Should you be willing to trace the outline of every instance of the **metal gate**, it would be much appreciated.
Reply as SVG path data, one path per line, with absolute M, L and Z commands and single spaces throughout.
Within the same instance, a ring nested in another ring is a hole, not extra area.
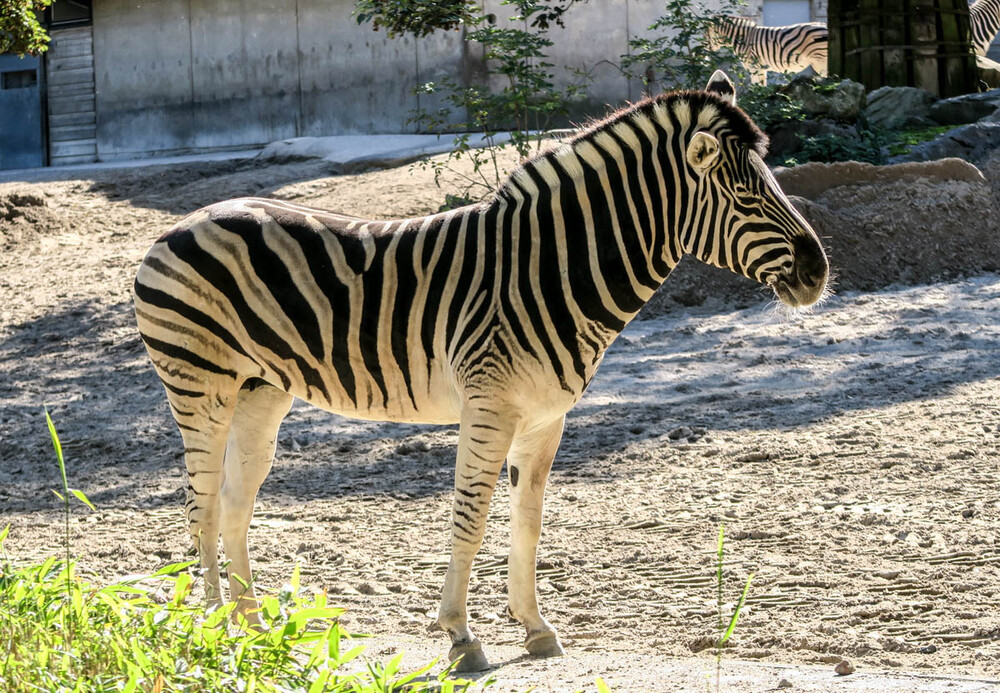
M 40 58 L 30 56 L 0 55 L 0 169 L 12 169 L 44 166 L 45 162 L 45 146 L 43 137 L 40 71 Z

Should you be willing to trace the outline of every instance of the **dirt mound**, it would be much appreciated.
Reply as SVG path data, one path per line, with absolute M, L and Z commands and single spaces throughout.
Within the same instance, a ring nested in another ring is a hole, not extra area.
M 981 171 L 971 164 L 957 159 L 883 166 L 856 163 L 808 164 L 777 173 L 779 182 L 822 239 L 830 259 L 834 290 L 876 290 L 897 284 L 912 285 L 1000 270 L 1000 151 L 984 162 Z M 686 259 L 644 310 L 643 316 L 648 318 L 682 307 L 709 305 L 719 297 L 733 299 L 738 306 L 757 303 L 768 293 L 742 277 Z
M 0 247 L 7 250 L 41 234 L 65 231 L 66 222 L 60 215 L 49 207 L 47 196 L 36 190 L 13 189 L 8 191 L 0 191 Z

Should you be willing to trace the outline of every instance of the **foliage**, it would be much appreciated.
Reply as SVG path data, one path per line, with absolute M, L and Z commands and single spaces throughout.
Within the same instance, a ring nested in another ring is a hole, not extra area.
M 240 615 L 240 626 L 230 626 L 234 603 L 207 613 L 201 601 L 191 598 L 198 576 L 193 562 L 171 564 L 148 576 L 129 577 L 100 589 L 82 577 L 70 556 L 68 513 L 70 493 L 93 510 L 93 506 L 81 491 L 69 488 L 61 443 L 47 410 L 46 420 L 59 465 L 64 493 L 58 494 L 67 511 L 66 561 L 51 557 L 39 564 L 14 565 L 3 548 L 11 526 L 0 531 L 0 688 L 5 693 L 72 690 L 76 693 L 216 690 L 321 693 L 378 693 L 470 690 L 473 682 L 449 678 L 451 667 L 435 677 L 429 673 L 433 663 L 413 673 L 400 672 L 401 654 L 384 664 L 368 662 L 362 656 L 363 647 L 354 647 L 337 621 L 343 610 L 328 606 L 325 593 L 310 595 L 300 589 L 298 568 L 277 595 L 264 596 L 260 612 L 263 630 L 252 630 Z M 341 670 L 351 662 L 353 671 Z
M 857 126 L 858 139 L 834 134 L 826 134 L 806 137 L 802 138 L 802 149 L 793 156 L 789 158 L 781 165 L 790 166 L 808 162 L 836 162 L 853 161 L 877 164 L 885 163 L 883 148 L 886 143 L 885 134 L 878 130 Z
M 20 55 L 42 53 L 48 49 L 49 37 L 39 21 L 38 15 L 51 4 L 52 0 L 0 0 L 0 53 L 14 53 Z
M 738 97 L 738 105 L 761 129 L 766 131 L 775 126 L 792 121 L 801 121 L 806 117 L 802 109 L 802 103 L 778 87 L 759 85 L 749 85 L 742 88 Z
M 955 125 L 942 125 L 920 128 L 905 129 L 889 134 L 891 141 L 888 146 L 888 152 L 891 157 L 908 153 L 911 148 L 924 142 L 929 141 L 946 132 L 955 128 Z
M 233 604 L 206 614 L 201 602 L 192 598 L 192 563 L 172 564 L 148 576 L 128 578 L 100 589 L 79 576 L 76 565 L 51 558 L 38 565 L 15 566 L 5 555 L 0 563 L 0 646 L 5 654 L 0 662 L 0 689 L 8 693 L 73 690 L 78 693 L 149 691 L 255 690 L 260 692 L 301 691 L 311 693 L 398 691 L 468 691 L 472 683 L 429 674 L 430 665 L 410 674 L 401 673 L 399 655 L 385 665 L 363 661 L 362 647 L 353 646 L 337 621 L 342 611 L 327 605 L 325 594 L 307 595 L 300 590 L 297 569 L 287 586 L 262 601 L 261 617 L 266 630 L 256 631 L 228 625 Z M 76 632 L 70 635 L 64 624 L 76 623 Z M 355 660 L 353 674 L 342 669 Z M 9 528 L 0 533 L 0 546 Z
M 353 14 L 358 24 L 371 23 L 374 31 L 384 27 L 389 38 L 407 34 L 422 37 L 430 34 L 437 30 L 454 30 L 475 20 L 479 4 L 471 0 L 357 0 Z
M 730 48 L 712 45 L 709 36 L 712 25 L 721 15 L 738 14 L 745 6 L 744 0 L 723 0 L 719 8 L 711 10 L 697 0 L 668 0 L 663 14 L 649 28 L 654 37 L 629 39 L 630 54 L 622 57 L 623 68 L 642 79 L 648 91 L 656 90 L 702 88 L 716 69 L 723 67 L 739 80 L 744 76 L 743 70 L 735 67 L 739 62 Z
M 581 91 L 581 85 L 557 86 L 552 63 L 547 61 L 547 51 L 554 44 L 547 34 L 552 25 L 562 25 L 563 14 L 576 0 L 552 3 L 535 0 L 503 0 L 500 4 L 513 7 L 515 13 L 506 25 L 498 25 L 493 15 L 480 15 L 473 20 L 464 39 L 484 46 L 486 72 L 481 84 L 466 85 L 449 78 L 423 84 L 416 89 L 417 94 L 440 97 L 442 105 L 435 110 L 417 109 L 409 120 L 425 131 L 440 133 L 457 132 L 454 148 L 444 160 L 425 161 L 421 165 L 433 167 L 436 183 L 454 160 L 468 158 L 473 164 L 473 176 L 465 176 L 465 188 L 455 197 L 465 199 L 482 198 L 498 190 L 508 173 L 499 163 L 499 154 L 505 147 L 513 147 L 523 160 L 539 149 L 543 133 L 559 118 L 567 116 L 569 104 Z M 487 146 L 483 150 L 473 146 L 472 132 L 482 133 Z M 464 120 L 455 117 L 464 113 Z

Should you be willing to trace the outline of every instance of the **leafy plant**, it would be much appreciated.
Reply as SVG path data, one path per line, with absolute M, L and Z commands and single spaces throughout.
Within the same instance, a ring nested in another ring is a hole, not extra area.
M 260 610 L 262 630 L 230 626 L 233 603 L 206 613 L 202 601 L 192 596 L 200 575 L 193 561 L 169 565 L 148 576 L 131 576 L 102 588 L 81 577 L 70 553 L 68 511 L 70 494 L 94 509 L 83 492 L 69 487 L 60 439 L 46 409 L 46 419 L 59 464 L 64 492 L 55 494 L 66 504 L 66 560 L 60 561 L 54 555 L 39 564 L 17 565 L 9 558 L 4 547 L 11 525 L 0 531 L 0 689 L 6 693 L 71 690 L 75 693 L 132 693 L 136 691 L 235 691 L 329 693 L 406 693 L 467 691 L 481 686 L 468 680 L 450 678 L 452 667 L 436 675 L 430 673 L 434 662 L 413 672 L 402 671 L 400 654 L 386 663 L 367 661 L 338 622 L 343 610 L 329 606 L 325 593 L 311 593 L 300 588 L 298 566 L 280 592 L 263 597 Z
M 47 425 L 56 455 L 61 476 L 63 493 L 61 494 L 53 489 L 53 493 L 64 503 L 65 532 L 64 537 L 64 546 L 66 554 L 66 581 L 67 585 L 66 596 L 67 600 L 71 599 L 72 576 L 71 571 L 70 503 L 69 498 L 71 493 L 93 511 L 94 507 L 87 497 L 81 490 L 69 489 L 64 457 L 60 440 L 47 408 L 44 411 Z M 72 640 L 75 624 L 72 618 L 73 612 L 68 612 L 70 619 L 65 625 L 68 638 Z
M 52 0 L 0 0 L 0 54 L 11 53 L 20 55 L 29 54 L 39 54 L 47 50 L 50 39 L 44 28 L 39 21 L 39 14 L 47 7 L 51 5 Z
M 727 624 L 724 619 L 723 611 L 724 605 L 723 575 L 724 571 L 724 523 L 720 525 L 717 541 L 716 582 L 717 591 L 716 595 L 717 613 L 717 639 L 715 644 L 716 656 L 716 691 L 720 690 L 722 652 L 725 644 L 735 631 L 738 619 L 746 601 L 754 573 L 750 573 L 745 583 L 740 597 Z
M 450 78 L 423 84 L 416 89 L 417 94 L 440 95 L 444 104 L 435 110 L 418 109 L 408 119 L 423 130 L 438 133 L 457 132 L 453 149 L 445 158 L 419 163 L 433 169 L 438 184 L 443 173 L 448 170 L 464 179 L 464 187 L 456 197 L 467 199 L 482 198 L 498 190 L 509 172 L 500 162 L 500 153 L 510 146 L 522 160 L 540 149 L 543 134 L 558 119 L 568 115 L 569 105 L 582 92 L 582 86 L 576 82 L 564 87 L 557 86 L 552 64 L 547 59 L 547 51 L 554 44 L 547 34 L 552 25 L 562 25 L 562 17 L 575 0 L 552 3 L 535 0 L 504 0 L 500 4 L 516 9 L 508 24 L 500 25 L 492 14 L 480 15 L 471 22 L 465 40 L 483 45 L 486 71 L 481 84 L 464 85 Z M 467 158 L 473 166 L 472 176 L 459 173 L 452 163 Z M 486 145 L 483 149 L 472 145 L 480 135 Z M 464 114 L 465 118 L 456 122 L 456 114 Z
M 553 44 L 547 33 L 552 26 L 562 26 L 564 14 L 579 0 L 502 0 L 501 5 L 512 7 L 515 14 L 502 24 L 495 15 L 467 2 L 431 2 L 427 0 L 362 0 L 356 4 L 355 17 L 359 23 L 372 22 L 374 27 L 385 26 L 390 35 L 408 33 L 421 37 L 434 30 L 465 27 L 464 40 L 484 47 L 484 71 L 477 83 L 471 84 L 448 78 L 417 85 L 415 94 L 439 97 L 441 105 L 434 109 L 416 109 L 407 121 L 430 133 L 456 133 L 452 150 L 446 157 L 417 164 L 432 168 L 439 186 L 443 172 L 450 171 L 463 179 L 463 188 L 445 205 L 448 209 L 457 201 L 482 199 L 498 189 L 509 173 L 501 162 L 501 152 L 512 147 L 522 159 L 538 150 L 543 134 L 558 119 L 567 116 L 569 105 L 582 90 L 578 83 L 557 87 L 553 64 L 547 61 L 547 51 Z M 474 168 L 470 176 L 458 171 L 452 163 L 467 158 Z
M 422 37 L 430 34 L 437 30 L 454 30 L 473 21 L 477 17 L 478 4 L 470 0 L 445 0 L 430 2 L 426 0 L 357 0 L 353 14 L 358 24 L 371 23 L 374 31 L 384 27 L 389 38 L 410 33 L 417 37 Z
M 722 0 L 721 6 L 712 10 L 697 0 L 667 0 L 664 13 L 648 29 L 656 34 L 650 38 L 638 38 L 629 40 L 630 53 L 622 58 L 622 67 L 634 76 L 642 79 L 647 90 L 686 89 L 703 87 L 715 70 L 722 67 L 739 79 L 745 78 L 745 71 L 738 67 L 739 62 L 730 48 L 713 46 L 709 38 L 712 25 L 723 15 L 739 13 L 745 6 L 744 0 Z

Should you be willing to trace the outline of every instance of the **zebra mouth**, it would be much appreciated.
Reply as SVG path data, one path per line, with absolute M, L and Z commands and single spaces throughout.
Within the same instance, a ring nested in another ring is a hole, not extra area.
M 825 295 L 829 271 L 828 261 L 818 240 L 810 236 L 797 237 L 792 241 L 793 251 L 793 259 L 792 266 L 767 276 L 764 282 L 770 287 L 781 302 L 793 308 L 804 307 L 814 304 Z

